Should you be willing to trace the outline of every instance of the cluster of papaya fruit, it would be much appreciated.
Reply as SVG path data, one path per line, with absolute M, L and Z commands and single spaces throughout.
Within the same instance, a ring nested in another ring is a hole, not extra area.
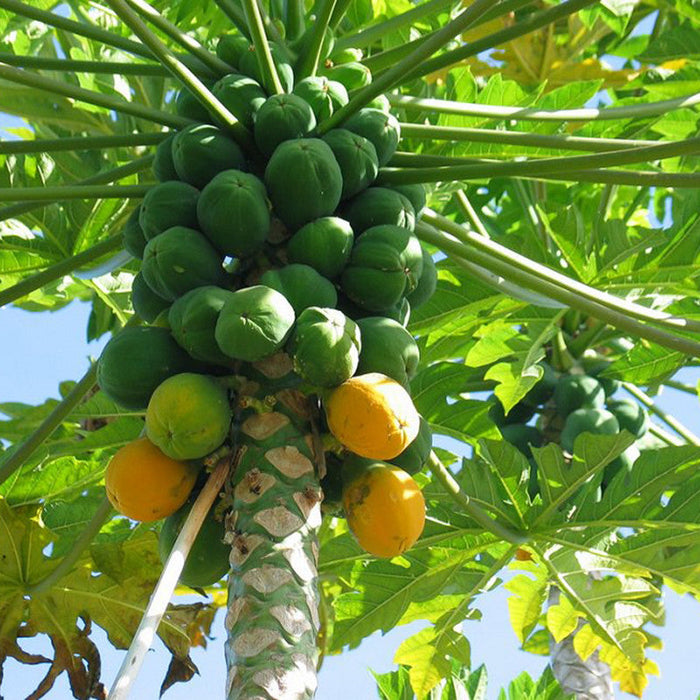
M 567 453 L 573 454 L 576 437 L 586 432 L 596 435 L 613 435 L 625 430 L 641 441 L 649 427 L 649 417 L 644 407 L 634 400 L 614 397 L 621 383 L 600 374 L 609 363 L 605 361 L 584 362 L 577 373 L 558 373 L 546 362 L 542 362 L 543 376 L 530 392 L 505 415 L 502 404 L 494 397 L 489 412 L 504 438 L 520 450 L 535 466 L 532 456 L 532 447 L 540 447 L 549 442 L 558 442 Z M 601 484 L 602 490 L 618 472 L 631 470 L 638 449 L 633 445 L 607 465 L 602 476 Z M 533 496 L 537 489 L 534 472 L 529 488 Z M 532 419 L 539 414 L 533 425 Z
M 212 93 L 253 135 L 242 147 L 190 92 L 182 90 L 175 99 L 176 111 L 194 122 L 164 139 L 157 148 L 153 168 L 157 181 L 129 217 L 122 234 L 126 250 L 142 262 L 133 282 L 132 301 L 135 313 L 146 325 L 124 329 L 106 345 L 97 368 L 101 390 L 127 409 L 146 412 L 146 437 L 123 449 L 142 450 L 137 462 L 144 473 L 154 451 L 177 465 L 160 487 L 172 500 L 164 508 L 122 463 L 135 461 L 118 453 L 107 470 L 107 488 L 114 505 L 127 516 L 145 521 L 170 516 L 160 535 L 171 546 L 195 479 L 190 465 L 229 441 L 233 396 L 223 388 L 220 375 L 245 374 L 256 364 L 281 352 L 290 356 L 299 388 L 322 398 L 329 430 L 337 440 L 326 461 L 329 470 L 323 485 L 327 500 L 338 483 L 349 525 L 367 552 L 394 557 L 416 541 L 424 525 L 424 501 L 412 476 L 428 459 L 432 438 L 428 424 L 419 417 L 407 389 L 420 359 L 417 344 L 406 328 L 411 309 L 430 299 L 438 280 L 433 260 L 412 232 L 427 200 L 423 186 L 377 187 L 378 169 L 390 160 L 400 140 L 400 127 L 383 95 L 353 114 L 338 128 L 319 133 L 317 125 L 349 102 L 348 91 L 372 81 L 356 50 L 346 50 L 325 61 L 318 74 L 295 81 L 295 70 L 272 42 L 269 46 L 284 93 L 268 95 L 262 84 L 255 48 L 241 36 L 223 36 L 216 52 L 233 70 L 210 87 Z M 129 489 L 138 489 L 136 509 L 127 505 Z M 373 485 L 372 498 L 366 498 L 368 478 Z

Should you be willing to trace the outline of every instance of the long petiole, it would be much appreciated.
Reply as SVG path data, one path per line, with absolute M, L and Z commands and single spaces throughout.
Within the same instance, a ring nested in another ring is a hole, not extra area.
M 98 74 L 149 76 L 168 76 L 167 72 L 161 65 L 154 63 L 140 63 L 134 62 L 130 63 L 113 61 L 96 61 L 52 58 L 37 56 L 17 55 L 5 52 L 0 52 L 0 63 L 20 68 L 27 68 L 39 70 L 53 70 L 63 72 L 78 72 Z
M 270 94 L 284 94 L 284 89 L 282 85 L 272 56 L 259 6 L 257 0 L 242 0 L 243 7 L 247 24 L 253 43 L 258 64 L 262 77 L 263 84 Z
M 49 153 L 67 151 L 80 151 L 96 149 L 149 146 L 157 145 L 168 136 L 167 132 L 158 132 L 154 133 L 142 133 L 122 135 L 93 136 L 68 137 L 64 138 L 6 141 L 0 141 L 0 155 L 19 154 Z
M 320 4 L 320 10 L 314 23 L 311 28 L 310 38 L 306 45 L 304 53 L 299 56 L 297 66 L 298 79 L 301 79 L 308 76 L 315 76 L 318 68 L 321 50 L 324 42 L 325 35 L 337 0 L 323 0 Z
M 43 187 L 17 187 L 0 189 L 0 202 L 56 202 L 75 199 L 109 199 L 142 198 L 153 186 L 151 185 L 67 185 L 65 186 Z

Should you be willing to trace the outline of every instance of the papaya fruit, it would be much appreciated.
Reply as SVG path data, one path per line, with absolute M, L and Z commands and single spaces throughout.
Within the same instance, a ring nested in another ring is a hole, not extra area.
M 368 85 L 372 82 L 372 74 L 370 69 L 362 63 L 356 62 L 348 62 L 329 67 L 325 67 L 320 68 L 319 73 L 325 76 L 329 79 L 343 84 L 348 91 L 359 89 Z
M 344 127 L 352 132 L 360 135 L 372 142 L 375 147 L 380 167 L 386 165 L 394 154 L 397 148 L 400 138 L 400 126 L 398 121 L 394 116 L 376 108 L 362 108 L 345 122 Z
M 310 266 L 302 264 L 291 264 L 281 268 L 268 270 L 260 277 L 260 283 L 281 293 L 291 305 L 297 317 L 305 308 L 315 306 L 333 308 L 337 305 L 337 293 L 333 284 Z
M 326 278 L 333 279 L 339 275 L 349 260 L 354 240 L 353 230 L 348 222 L 338 217 L 324 217 L 310 222 L 302 227 L 292 236 L 287 245 L 287 254 L 290 262 L 309 265 Z
M 344 214 L 357 236 L 372 227 L 382 225 L 389 225 L 398 226 L 413 232 L 415 226 L 415 213 L 413 207 L 408 199 L 396 190 L 380 187 L 369 187 L 348 201 L 344 209 Z
M 203 521 L 200 529 L 192 545 L 179 578 L 180 584 L 195 588 L 205 588 L 213 585 L 227 575 L 230 567 L 229 558 L 231 546 L 224 543 L 225 528 L 222 520 L 217 520 L 215 516 L 215 506 L 212 506 Z M 181 508 L 165 519 L 159 534 L 158 545 L 160 559 L 164 565 L 191 511 L 194 501 L 190 498 Z
M 175 101 L 175 110 L 177 114 L 197 122 L 206 122 L 210 121 L 209 113 L 205 106 L 187 89 L 182 89 L 177 94 Z
M 604 372 L 613 362 L 609 360 L 601 359 L 597 357 L 590 357 L 584 354 L 582 361 L 583 368 L 588 375 L 597 379 L 603 387 L 606 397 L 610 397 L 620 389 L 622 384 L 621 381 L 605 376 L 601 376 Z
M 368 102 L 366 106 L 368 108 L 372 108 L 377 109 L 386 113 L 390 113 L 391 106 L 388 98 L 384 94 L 380 94 Z
M 166 230 L 174 226 L 184 226 L 190 228 L 197 228 L 197 203 L 200 193 L 198 189 L 187 183 L 174 180 L 164 182 L 155 186 L 147 192 L 141 204 L 139 216 L 139 222 L 146 240 L 149 241 Z
M 414 289 L 421 274 L 423 259 L 421 247 L 417 239 L 407 230 L 398 226 L 385 225 L 371 228 L 364 232 L 356 241 L 348 264 L 341 275 L 341 285 L 344 292 L 353 302 L 370 311 L 382 312 L 398 304 L 404 294 Z
M 573 411 L 567 416 L 560 438 L 562 447 L 568 452 L 573 453 L 575 440 L 582 432 L 590 432 L 596 435 L 612 435 L 618 433 L 620 428 L 617 418 L 611 412 L 601 408 L 581 408 Z
M 269 97 L 264 104 L 260 106 L 255 118 L 254 137 L 256 144 L 265 157 L 269 158 L 278 145 L 288 140 L 303 138 L 309 135 L 316 126 L 316 118 L 309 104 L 296 94 L 280 94 Z
M 97 383 L 107 396 L 124 408 L 135 410 L 145 410 L 152 394 L 158 385 L 170 376 L 182 372 L 196 370 L 197 365 L 175 341 L 167 329 L 154 327 L 136 327 L 123 329 L 106 344 L 98 360 L 97 375 Z
M 171 332 L 177 343 L 195 359 L 212 364 L 226 366 L 231 365 L 231 360 L 220 350 L 215 338 L 215 328 L 221 309 L 233 292 L 214 286 L 209 285 L 196 288 L 179 297 L 171 306 L 168 315 Z
M 226 34 L 220 37 L 217 43 L 215 51 L 218 58 L 227 63 L 234 68 L 238 68 L 240 60 L 243 54 L 249 50 L 250 43 L 248 39 L 240 35 Z
M 425 526 L 425 501 L 421 491 L 414 479 L 402 469 L 383 462 L 374 462 L 354 472 L 344 484 L 342 496 L 343 505 L 349 527 L 362 548 L 369 553 L 382 558 L 391 558 L 402 554 L 418 540 Z
M 228 436 L 232 417 L 231 410 L 226 390 L 210 376 L 193 373 L 180 373 L 166 379 L 155 389 L 148 403 L 145 420 L 147 438 L 171 459 L 182 460 L 199 459 L 209 454 L 221 446 Z
M 218 173 L 227 170 L 244 168 L 245 162 L 243 154 L 238 144 L 226 135 L 222 130 L 211 124 L 197 124 L 184 128 L 175 135 L 172 146 L 173 159 L 177 173 L 180 179 L 200 189 L 204 187 Z
M 305 55 L 310 49 L 310 43 L 315 35 L 312 18 L 312 22 L 306 29 L 292 44 L 293 50 L 300 56 Z M 335 38 L 333 30 L 328 26 L 324 32 L 319 51 L 319 68 L 326 62 L 335 45 Z M 297 73 L 300 67 L 297 61 Z
M 290 63 L 288 62 L 279 48 L 274 42 L 269 42 L 270 50 L 277 73 L 285 93 L 291 93 L 294 85 L 294 72 Z M 253 44 L 249 44 L 248 50 L 243 53 L 239 59 L 238 70 L 242 73 L 252 78 L 260 84 L 264 84 L 255 47 Z
M 288 347 L 297 374 L 310 384 L 322 387 L 335 387 L 349 379 L 357 370 L 361 341 L 360 331 L 357 324 L 337 309 L 312 306 L 303 310 L 298 316 Z
M 303 99 L 311 107 L 317 122 L 327 119 L 336 111 L 349 102 L 348 92 L 343 84 L 329 79 L 323 76 L 311 76 L 303 79 L 294 86 L 293 94 Z
M 273 354 L 283 346 L 291 330 L 295 320 L 294 310 L 283 294 L 262 284 L 234 291 L 221 310 L 215 328 L 215 337 L 220 349 L 230 358 L 254 362 Z
M 115 509 L 124 516 L 143 522 L 151 522 L 168 516 L 176 511 L 184 504 L 193 488 L 197 477 L 198 467 L 168 457 L 144 436 L 125 445 L 117 451 L 110 461 L 105 472 L 105 487 L 108 498 Z
M 383 313 L 383 315 L 397 322 L 405 328 L 407 328 L 410 320 L 411 310 L 411 305 L 406 297 L 402 297 L 398 303 Z
M 260 107 L 267 99 L 267 95 L 261 85 L 250 77 L 236 73 L 232 73 L 221 78 L 212 88 L 212 94 L 248 129 L 252 128 L 254 121 L 255 115 Z M 236 168 L 240 166 L 230 165 L 229 168 Z
M 357 372 L 361 374 L 372 372 L 381 372 L 405 386 L 408 386 L 410 379 L 415 375 L 420 357 L 418 346 L 412 335 L 398 322 L 382 316 L 370 316 L 357 320 L 362 340 L 362 345 Z
M 364 55 L 362 50 L 358 48 L 344 48 L 337 51 L 334 51 L 330 57 L 330 59 L 334 65 L 343 64 L 353 62 L 360 62 Z
M 171 134 L 158 144 L 155 151 L 153 165 L 153 169 L 156 179 L 160 182 L 179 179 L 175 167 L 172 155 L 172 142 L 175 134 Z
M 169 302 L 156 294 L 149 286 L 140 271 L 134 278 L 132 282 L 131 299 L 134 310 L 139 317 L 148 323 L 154 322 L 159 315 L 170 306 Z
M 269 232 L 271 220 L 264 184 L 256 176 L 236 170 L 226 170 L 215 176 L 203 189 L 197 207 L 197 217 L 201 230 L 215 248 L 224 255 L 239 257 L 247 257 L 257 252 L 263 245 Z
M 489 418 L 499 427 L 504 425 L 516 423 L 526 423 L 534 416 L 534 408 L 523 402 L 516 403 L 506 415 L 502 402 L 495 396 L 489 402 L 491 405 L 488 412 Z
M 147 241 L 145 237 L 139 221 L 141 205 L 138 205 L 130 214 L 122 231 L 122 239 L 125 250 L 136 258 L 140 259 L 142 258 Z
M 620 428 L 628 431 L 638 439 L 642 437 L 647 431 L 649 426 L 649 419 L 646 410 L 637 402 L 627 399 L 620 399 L 616 400 L 609 400 L 605 407 L 617 418 Z
M 373 144 L 367 139 L 346 129 L 332 129 L 323 136 L 324 142 L 328 144 L 339 165 L 342 176 L 342 186 L 341 199 L 345 200 L 354 196 L 366 189 L 377 177 L 379 170 L 379 164 L 376 151 Z
M 554 399 L 558 414 L 565 417 L 574 411 L 581 408 L 601 408 L 605 400 L 605 393 L 600 383 L 595 379 L 587 375 L 574 375 L 568 374 L 560 377 L 554 390 Z
M 610 462 L 605 466 L 601 480 L 601 491 L 604 491 L 613 479 L 620 473 L 625 473 L 629 474 L 632 471 L 637 453 L 635 449 L 632 447 L 627 449 Z
M 342 177 L 340 168 L 329 146 L 323 140 L 310 138 L 287 141 L 279 145 L 270 158 L 265 171 L 265 181 L 270 199 L 276 213 L 285 225 L 294 231 L 310 221 L 333 213 L 339 203 L 342 190 Z
M 498 427 L 504 439 L 515 447 L 528 458 L 532 458 L 532 447 L 541 447 L 543 443 L 543 435 L 533 426 L 525 425 L 521 423 L 512 423 Z
M 400 468 L 409 474 L 413 475 L 421 471 L 428 460 L 432 449 L 432 431 L 427 420 L 421 416 L 418 434 L 414 440 L 396 457 L 390 460 L 391 464 Z
M 422 270 L 415 289 L 405 296 L 412 309 L 418 308 L 429 300 L 436 291 L 438 278 L 436 266 L 431 254 L 421 245 L 422 255 Z
M 549 401 L 552 397 L 558 381 L 558 375 L 548 362 L 542 362 L 538 364 L 543 368 L 543 373 L 541 378 L 528 392 L 523 399 L 523 403 L 527 404 L 534 407 L 543 405 Z
M 398 185 L 392 185 L 389 189 L 399 192 L 408 199 L 413 207 L 416 219 L 418 220 L 427 203 L 426 191 L 424 185 L 419 183 L 414 184 Z
M 222 285 L 225 278 L 222 263 L 222 257 L 199 231 L 181 226 L 174 226 L 150 240 L 145 249 L 142 270 L 144 278 L 153 291 L 163 298 L 172 301 L 194 288 L 206 285 Z
M 417 436 L 420 425 L 420 418 L 406 389 L 398 382 L 380 373 L 371 373 L 352 377 L 329 392 L 323 403 L 329 429 L 338 441 L 349 450 L 362 457 L 385 460 L 398 456 Z
M 320 479 L 320 485 L 323 492 L 323 500 L 321 504 L 322 513 L 338 517 L 345 517 L 342 507 L 342 490 L 343 486 L 342 471 L 342 462 L 337 456 L 332 453 L 326 453 L 324 457 L 326 465 L 326 474 Z

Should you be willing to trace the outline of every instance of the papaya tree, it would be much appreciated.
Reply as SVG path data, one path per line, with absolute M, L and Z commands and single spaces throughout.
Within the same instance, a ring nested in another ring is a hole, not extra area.
M 7 659 L 49 666 L 32 697 L 46 696 L 64 671 L 76 698 L 125 698 L 156 632 L 173 655 L 163 689 L 195 674 L 189 651 L 206 639 L 216 609 L 225 607 L 227 699 L 297 700 L 314 697 L 320 661 L 376 632 L 421 619 L 427 625 L 396 649 L 397 672 L 377 679 L 382 698 L 482 697 L 483 673 L 469 670 L 469 643 L 459 624 L 478 615 L 478 597 L 507 585 L 511 623 L 523 649 L 552 658 L 540 680 L 518 678 L 512 697 L 612 697 L 613 684 L 640 697 L 656 667 L 646 652 L 658 646 L 665 589 L 698 597 L 700 438 L 654 401 L 664 387 L 697 394 L 675 376 L 700 358 L 698 174 L 698 9 L 689 0 L 323 0 L 107 1 L 0 0 L 0 111 L 23 120 L 0 143 L 0 303 L 42 314 L 79 299 L 92 304 L 87 338 L 111 338 L 81 379 L 63 384 L 61 399 L 34 406 L 2 402 L 0 461 L 0 670 Z M 116 679 L 102 679 L 93 624 L 128 655 Z M 51 639 L 52 656 L 30 654 L 21 641 L 41 634 Z M 202 603 L 180 603 L 172 593 L 200 593 Z

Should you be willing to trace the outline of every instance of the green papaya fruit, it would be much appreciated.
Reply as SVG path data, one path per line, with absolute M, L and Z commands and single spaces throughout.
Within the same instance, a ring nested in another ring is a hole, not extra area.
M 602 360 L 596 357 L 587 357 L 585 354 L 582 359 L 582 365 L 587 374 L 597 379 L 603 387 L 606 397 L 610 397 L 618 391 L 622 385 L 621 381 L 601 375 L 613 362 L 609 360 Z
M 221 130 L 210 124 L 198 124 L 186 128 L 178 132 L 174 138 L 172 147 L 173 159 L 177 173 L 181 180 L 201 189 L 219 172 L 232 169 L 242 169 L 245 164 L 243 154 L 237 143 L 230 138 Z
M 539 381 L 531 388 L 523 399 L 523 402 L 534 407 L 543 405 L 551 399 L 554 393 L 558 380 L 557 372 L 546 362 L 542 362 L 538 364 L 543 368 L 543 374 Z
M 193 289 L 174 301 L 169 311 L 168 319 L 172 334 L 178 344 L 188 352 L 191 357 L 209 363 L 226 366 L 231 365 L 231 359 L 220 350 L 215 338 L 215 328 L 220 313 L 226 301 L 231 298 L 232 292 L 217 286 L 208 285 Z
M 519 423 L 513 423 L 500 426 L 499 429 L 504 439 L 515 447 L 528 458 L 532 458 L 532 447 L 541 447 L 543 443 L 543 436 L 534 426 L 526 425 Z
M 402 194 L 394 190 L 381 187 L 369 187 L 350 200 L 344 208 L 344 214 L 357 236 L 373 226 L 386 225 L 399 226 L 413 232 L 415 226 L 415 212 L 409 200 Z
M 348 91 L 359 89 L 368 85 L 372 82 L 372 74 L 370 69 L 362 63 L 356 62 L 349 62 L 327 67 L 322 67 L 319 71 L 320 74 L 325 76 L 334 81 L 342 83 Z
M 346 48 L 333 52 L 330 58 L 333 64 L 337 65 L 354 62 L 360 62 L 364 55 L 362 50 L 358 48 Z
M 380 166 L 386 165 L 396 151 L 400 138 L 400 126 L 398 121 L 394 116 L 376 108 L 362 108 L 345 122 L 344 127 L 350 131 L 366 138 L 374 144 Z
M 213 506 L 205 517 L 184 564 L 179 580 L 181 584 L 195 588 L 203 588 L 214 585 L 228 573 L 230 567 L 229 560 L 231 546 L 224 543 L 225 528 L 223 521 L 215 518 Z M 190 499 L 186 504 L 164 520 L 159 536 L 158 545 L 160 559 L 164 565 L 192 508 L 194 501 Z
M 342 505 L 342 490 L 343 486 L 342 469 L 342 462 L 337 456 L 332 453 L 326 453 L 324 457 L 326 465 L 326 474 L 320 479 L 320 484 L 323 494 L 323 499 L 321 505 L 322 513 L 336 517 L 344 517 L 344 513 Z
M 390 113 L 391 106 L 388 98 L 384 94 L 380 94 L 371 100 L 366 106 L 368 108 L 372 108 L 377 109 L 386 113 Z
M 151 188 L 146 194 L 141 203 L 139 215 L 139 222 L 145 238 L 147 242 L 173 226 L 197 227 L 197 202 L 201 192 L 192 185 L 176 180 L 161 183 Z
M 290 264 L 281 268 L 268 270 L 260 277 L 260 283 L 283 294 L 298 315 L 305 309 L 312 306 L 334 308 L 337 303 L 337 293 L 333 284 L 310 266 L 303 264 Z
M 339 275 L 349 260 L 354 240 L 354 236 L 350 223 L 338 217 L 323 217 L 305 225 L 296 232 L 288 242 L 287 247 L 288 260 L 292 263 L 298 263 L 309 265 L 326 278 L 333 279 Z
M 221 285 L 225 280 L 222 257 L 199 231 L 181 226 L 175 226 L 152 239 L 146 246 L 142 268 L 144 278 L 153 291 L 165 299 L 172 301 L 194 288 L 207 285 Z
M 269 232 L 271 222 L 265 187 L 262 181 L 253 175 L 236 170 L 226 170 L 217 175 L 202 189 L 197 208 L 197 215 L 199 226 L 204 234 L 216 249 L 226 256 L 247 257 L 257 252 L 263 245 Z
M 396 185 L 392 185 L 389 189 L 396 191 L 406 197 L 411 203 L 413 207 L 416 219 L 418 220 L 426 205 L 427 199 L 426 190 L 423 184 L 415 183 L 416 184 Z
M 210 116 L 208 111 L 204 105 L 187 89 L 182 89 L 177 94 L 175 101 L 175 110 L 178 115 L 199 122 L 205 123 L 210 121 Z
M 255 116 L 259 108 L 267 99 L 267 95 L 260 84 L 248 76 L 234 73 L 224 76 L 212 87 L 212 94 L 248 129 L 252 128 Z M 238 166 L 230 166 L 234 168 Z
M 377 177 L 379 170 L 379 164 L 375 148 L 369 140 L 345 129 L 332 129 L 323 136 L 324 142 L 328 144 L 340 167 L 343 182 L 341 196 L 343 200 L 354 196 L 366 189 Z
M 172 143 L 174 138 L 174 134 L 172 134 L 158 144 L 155 151 L 153 165 L 153 169 L 156 179 L 160 182 L 179 179 L 175 167 L 172 155 Z
M 254 130 L 254 136 L 256 144 L 263 155 L 269 158 L 280 143 L 288 140 L 302 138 L 310 134 L 316 125 L 316 118 L 312 109 L 306 101 L 294 94 L 272 95 L 259 109 L 256 115 Z
M 144 251 L 147 241 L 139 221 L 140 216 L 141 204 L 139 204 L 131 213 L 126 222 L 122 232 L 122 237 L 123 245 L 127 252 L 136 258 L 142 259 Z
M 254 362 L 273 354 L 283 346 L 294 324 L 295 318 L 294 309 L 282 293 L 263 285 L 256 285 L 233 292 L 220 311 L 215 330 L 215 338 L 220 349 L 229 357 L 250 362 Z
M 628 474 L 632 471 L 636 457 L 638 453 L 634 447 L 629 448 L 619 455 L 605 466 L 601 481 L 601 490 L 603 493 L 610 483 L 619 473 Z
M 426 419 L 421 416 L 419 431 L 416 437 L 404 450 L 400 455 L 388 462 L 402 469 L 411 475 L 416 474 L 421 471 L 428 460 L 432 449 L 433 436 L 430 425 Z
M 393 307 L 384 312 L 384 316 L 397 322 L 405 328 L 407 328 L 410 320 L 411 309 L 411 305 L 406 297 L 402 297 L 400 301 Z
M 173 375 L 189 371 L 194 371 L 197 366 L 184 350 L 176 343 L 167 329 L 152 327 L 131 327 L 120 330 L 106 345 L 99 358 L 97 369 L 97 383 L 106 395 L 122 407 L 133 410 L 145 410 L 153 392 L 164 380 Z
M 435 292 L 437 285 L 437 269 L 431 254 L 427 250 L 421 246 L 422 250 L 422 258 L 423 262 L 422 271 L 417 283 L 416 288 L 405 297 L 410 304 L 412 309 L 418 308 L 429 300 Z
M 418 346 L 412 335 L 398 322 L 382 316 L 370 316 L 358 320 L 362 341 L 362 346 L 357 370 L 357 374 L 366 374 L 372 372 L 379 372 L 407 386 L 411 378 L 415 375 L 420 357 Z
M 292 44 L 293 50 L 300 56 L 306 55 L 310 49 L 310 42 L 314 39 L 315 29 L 314 31 L 315 16 L 312 15 L 309 25 L 302 35 Z M 319 52 L 319 68 L 324 64 L 331 53 L 335 45 L 335 38 L 333 30 L 329 27 L 326 27 Z M 300 67 L 297 60 L 297 74 Z
M 320 139 L 298 139 L 280 144 L 271 156 L 265 171 L 265 183 L 276 214 L 289 229 L 295 230 L 312 220 L 333 214 L 340 200 L 342 189 L 342 177 L 340 168 L 329 146 Z
M 303 79 L 295 85 L 293 93 L 307 102 L 313 111 L 317 122 L 327 119 L 336 111 L 348 103 L 349 99 L 345 86 L 335 81 L 330 80 L 324 76 L 311 76 Z
M 559 378 L 554 391 L 554 399 L 557 411 L 563 418 L 576 410 L 582 408 L 602 408 L 605 401 L 605 394 L 603 388 L 597 380 L 587 375 L 575 375 L 567 374 Z
M 421 247 L 417 239 L 406 229 L 396 226 L 385 225 L 371 228 L 364 232 L 356 241 L 348 264 L 341 275 L 341 285 L 344 292 L 354 303 L 369 311 L 383 312 L 398 304 L 404 293 L 414 290 L 421 274 L 423 261 Z
M 303 310 L 298 316 L 288 347 L 290 353 L 293 359 L 295 372 L 312 385 L 323 387 L 336 387 L 351 377 L 357 369 L 361 342 L 360 331 L 356 323 L 336 309 L 312 306 Z
M 499 427 L 505 425 L 517 423 L 525 424 L 534 416 L 534 409 L 530 406 L 522 402 L 516 403 L 507 414 L 500 400 L 495 396 L 490 400 L 491 406 L 488 412 L 489 418 Z
M 149 286 L 140 271 L 134 278 L 132 282 L 131 299 L 134 310 L 139 317 L 148 323 L 153 323 L 161 313 L 169 307 L 170 303 L 155 293 Z
M 560 438 L 562 447 L 568 452 L 573 453 L 575 439 L 584 432 L 588 432 L 598 435 L 613 435 L 619 432 L 620 427 L 616 417 L 611 412 L 601 408 L 582 408 L 572 411 L 567 417 Z
M 227 63 L 234 68 L 238 68 L 240 60 L 243 54 L 249 50 L 250 43 L 248 39 L 240 35 L 230 34 L 225 34 L 220 37 L 216 46 L 216 55 L 223 61 Z
M 293 68 L 277 45 L 273 42 L 269 42 L 270 50 L 277 73 L 285 93 L 292 92 L 294 84 L 294 73 Z M 248 50 L 242 54 L 239 60 L 238 68 L 240 72 L 251 77 L 262 85 L 263 81 L 255 46 L 250 44 Z
M 642 437 L 647 431 L 649 426 L 649 418 L 647 413 L 643 406 L 633 400 L 625 399 L 620 399 L 616 400 L 609 400 L 606 405 L 607 409 L 617 418 L 620 428 L 628 431 L 638 439 Z

